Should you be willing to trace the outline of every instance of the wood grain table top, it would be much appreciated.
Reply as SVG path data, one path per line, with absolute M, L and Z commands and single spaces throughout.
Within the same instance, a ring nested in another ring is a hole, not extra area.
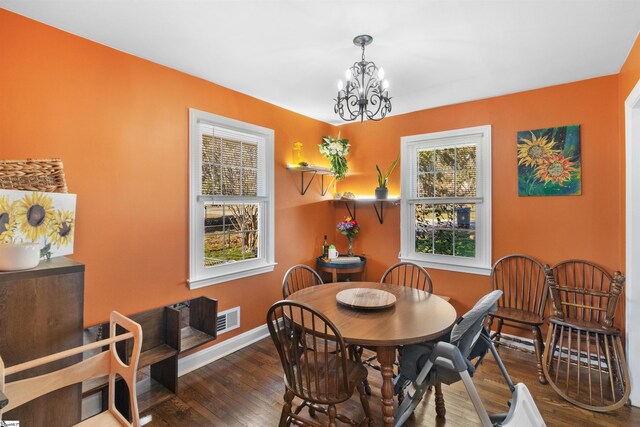
M 374 282 L 340 282 L 310 287 L 291 294 L 288 299 L 308 304 L 328 317 L 339 330 L 346 342 L 351 344 L 371 346 L 388 346 L 414 344 L 437 338 L 448 332 L 454 325 L 457 315 L 453 306 L 438 296 L 419 290 Z M 367 288 L 383 290 L 392 293 L 396 298 L 396 304 L 388 309 L 374 311 L 350 308 L 340 305 L 336 300 L 336 296 L 339 292 L 355 288 Z

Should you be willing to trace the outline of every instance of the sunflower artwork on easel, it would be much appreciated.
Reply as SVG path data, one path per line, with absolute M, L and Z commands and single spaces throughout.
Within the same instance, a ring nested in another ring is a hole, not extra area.
M 565 126 L 517 132 L 518 185 L 518 196 L 528 196 L 581 195 L 581 162 L 580 139 L 580 125 Z

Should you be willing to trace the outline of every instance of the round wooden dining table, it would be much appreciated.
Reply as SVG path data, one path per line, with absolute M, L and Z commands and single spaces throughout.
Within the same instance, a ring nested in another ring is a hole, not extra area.
M 373 282 L 340 282 L 308 287 L 290 295 L 287 299 L 307 304 L 330 319 L 341 333 L 346 343 L 375 349 L 381 367 L 382 383 L 381 389 L 383 422 L 385 426 L 394 426 L 393 367 L 396 357 L 396 348 L 403 345 L 414 344 L 438 338 L 450 331 L 456 321 L 457 315 L 452 305 L 438 296 L 416 289 Z M 337 302 L 336 295 L 341 291 L 353 288 L 369 288 L 387 291 L 396 296 L 396 303 L 391 307 L 378 310 L 368 310 L 351 308 Z

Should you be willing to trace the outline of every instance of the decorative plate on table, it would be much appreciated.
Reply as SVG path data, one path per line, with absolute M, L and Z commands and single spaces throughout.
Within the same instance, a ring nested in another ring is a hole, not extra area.
M 352 308 L 371 310 L 382 309 L 392 307 L 396 302 L 396 297 L 391 293 L 383 290 L 367 288 L 354 288 L 350 289 L 344 290 L 336 294 L 336 299 L 339 304 Z

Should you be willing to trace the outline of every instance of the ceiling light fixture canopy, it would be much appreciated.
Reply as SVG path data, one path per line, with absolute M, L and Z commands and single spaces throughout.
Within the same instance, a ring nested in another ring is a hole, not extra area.
M 388 81 L 384 79 L 385 74 L 383 68 L 378 68 L 373 62 L 365 60 L 365 46 L 370 45 L 373 39 L 370 35 L 360 35 L 354 38 L 353 43 L 362 49 L 361 61 L 355 62 L 353 66 L 347 69 L 345 74 L 346 82 L 338 81 L 338 94 L 334 110 L 344 121 L 353 121 L 359 117 L 361 122 L 366 118 L 375 121 L 382 120 L 391 109 L 391 99 L 388 94 Z

